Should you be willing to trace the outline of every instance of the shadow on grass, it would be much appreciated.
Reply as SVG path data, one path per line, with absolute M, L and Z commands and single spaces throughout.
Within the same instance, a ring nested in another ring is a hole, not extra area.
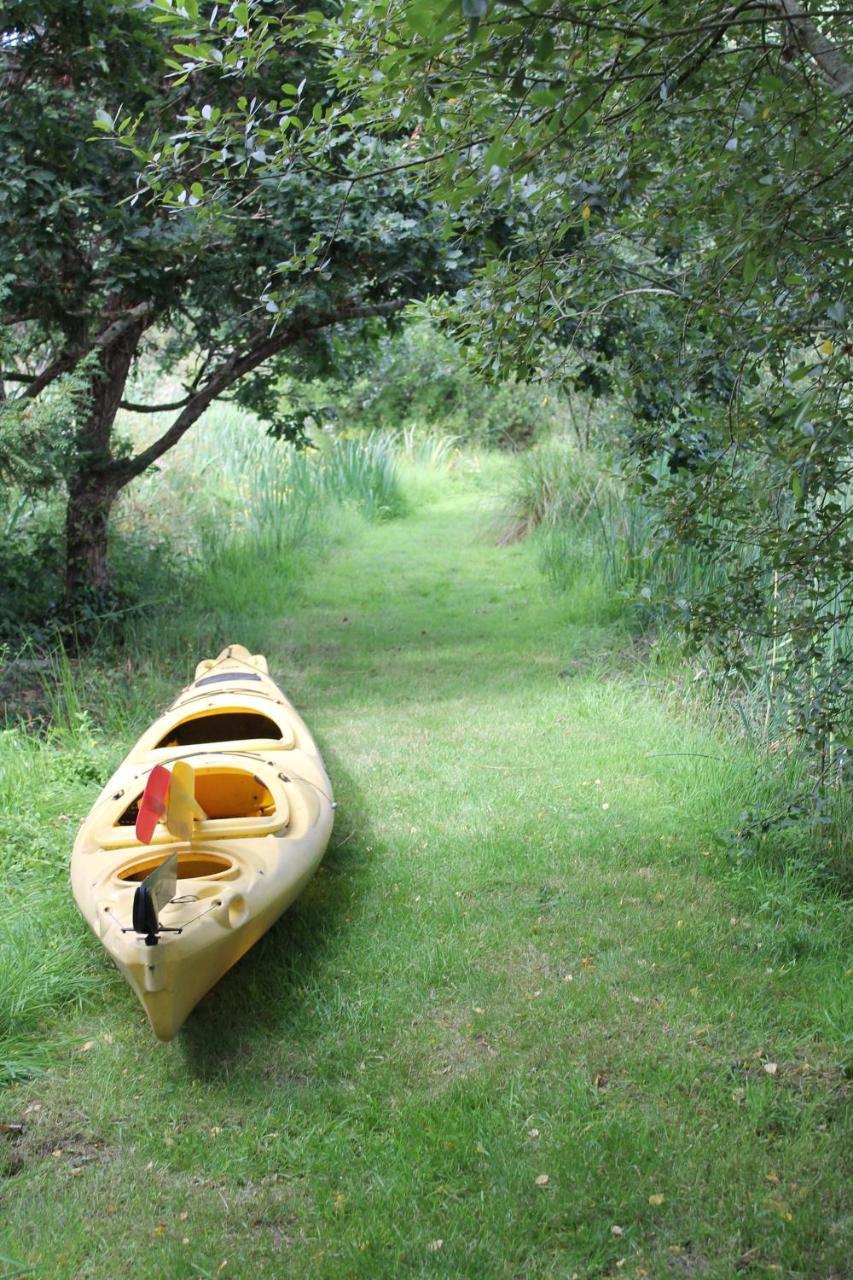
M 179 1043 L 189 1071 L 199 1079 L 209 1083 L 253 1067 L 260 1051 L 272 1040 L 283 1042 L 302 1035 L 311 1022 L 311 989 L 332 954 L 344 947 L 350 919 L 349 911 L 359 884 L 358 870 L 364 865 L 365 849 L 374 837 L 368 822 L 369 804 L 334 752 L 323 747 L 338 804 L 335 827 L 323 863 L 299 899 L 200 1003 L 181 1031 Z

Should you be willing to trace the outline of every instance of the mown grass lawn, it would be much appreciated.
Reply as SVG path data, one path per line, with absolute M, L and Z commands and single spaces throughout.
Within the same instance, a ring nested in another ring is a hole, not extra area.
M 835 905 L 798 889 L 799 873 L 739 865 L 718 837 L 762 791 L 750 758 L 651 689 L 624 633 L 582 598 L 549 594 L 524 543 L 500 548 L 488 532 L 490 482 L 467 472 L 425 485 L 407 518 L 365 528 L 329 550 L 303 587 L 283 591 L 276 615 L 257 623 L 273 669 L 318 736 L 337 791 L 339 822 L 325 863 L 302 900 L 202 1004 L 173 1044 L 157 1045 L 128 991 L 68 909 L 59 922 L 75 943 L 67 962 L 100 988 L 79 1013 L 45 1023 L 44 1038 L 65 1044 L 54 1069 L 7 1091 L 0 1120 L 25 1127 L 4 1139 L 7 1176 L 0 1185 L 0 1276 L 89 1277 L 531 1277 L 840 1277 L 845 1274 L 843 1003 L 846 980 Z M 137 694 L 128 741 L 155 713 Z M 73 792 L 79 818 L 98 786 L 85 779 Z M 71 837 L 55 825 L 55 860 L 67 860 Z M 171 692 L 161 670 L 144 689 Z M 47 803 L 56 824 L 68 791 Z M 112 764 L 129 742 L 109 743 Z

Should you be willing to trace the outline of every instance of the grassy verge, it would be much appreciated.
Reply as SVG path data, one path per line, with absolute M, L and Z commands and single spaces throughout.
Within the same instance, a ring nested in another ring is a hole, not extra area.
M 761 562 L 758 546 L 734 540 L 726 555 L 711 555 L 688 539 L 675 541 L 661 510 L 636 490 L 619 461 L 562 434 L 544 439 L 520 458 L 506 489 L 501 531 L 504 540 L 532 535 L 540 568 L 554 586 L 580 603 L 581 616 L 627 620 L 653 651 L 655 666 L 673 685 L 691 683 L 687 701 L 696 705 L 700 699 L 725 723 L 726 731 L 764 752 L 768 771 L 779 773 L 779 790 L 788 796 L 780 811 L 751 815 L 750 829 L 761 836 L 771 826 L 788 831 L 788 840 L 805 840 L 824 863 L 827 876 L 849 884 L 849 786 L 843 787 L 848 751 L 844 728 L 853 710 L 846 675 L 853 636 L 838 598 L 835 624 L 815 613 L 804 653 L 804 631 L 785 622 L 785 606 L 774 604 L 763 623 L 750 615 L 732 582 Z M 778 576 L 767 567 L 755 588 L 769 602 L 783 599 Z M 661 460 L 650 466 L 664 490 L 672 477 Z M 711 523 L 722 536 L 726 521 L 718 514 Z M 719 612 L 728 581 L 730 588 L 725 609 Z M 826 623 L 826 641 L 822 650 L 818 637 Z
M 256 621 L 274 670 L 318 735 L 337 790 L 339 821 L 325 864 L 302 899 L 201 1005 L 175 1043 L 160 1047 L 66 902 L 60 927 L 75 949 L 63 972 L 99 985 L 80 1010 L 41 1024 L 44 1038 L 65 1041 L 54 1070 L 7 1092 L 4 1118 L 25 1126 L 7 1142 L 0 1251 L 10 1274 L 101 1278 L 142 1268 L 162 1276 L 461 1277 L 827 1277 L 844 1274 L 844 970 L 837 901 L 818 892 L 800 864 L 736 860 L 719 838 L 743 809 L 766 801 L 766 786 L 748 753 L 666 703 L 646 682 L 617 623 L 542 588 L 528 545 L 495 546 L 488 532 L 495 477 L 470 465 L 423 484 L 406 520 L 362 527 L 297 586 L 286 577 L 272 613 Z M 192 667 L 159 655 L 154 634 L 141 673 L 104 672 L 94 692 L 94 755 L 58 784 L 64 758 L 57 746 L 46 775 L 32 774 L 41 809 L 31 826 L 56 877 L 71 847 L 59 817 L 83 815 L 101 772 Z M 23 775 L 11 798 L 28 794 Z

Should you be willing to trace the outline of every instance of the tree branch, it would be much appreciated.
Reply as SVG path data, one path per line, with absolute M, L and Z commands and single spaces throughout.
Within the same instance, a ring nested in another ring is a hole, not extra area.
M 394 314 L 407 306 L 409 299 L 384 303 L 368 304 L 353 302 L 310 321 L 296 320 L 276 333 L 269 335 L 257 335 L 252 345 L 230 355 L 210 376 L 201 388 L 191 396 L 182 411 L 165 433 L 135 457 L 116 461 L 111 468 L 122 486 L 146 470 L 178 442 L 212 402 L 244 375 L 306 336 L 328 326 L 348 320 Z
M 820 32 L 796 0 L 761 0 L 761 5 L 785 18 L 800 48 L 807 50 L 817 65 L 823 77 L 837 94 L 842 95 L 853 93 L 853 68 L 846 62 L 838 48 Z
M 163 412 L 176 410 L 182 408 L 189 403 L 191 396 L 189 395 L 181 400 L 169 403 L 153 405 L 142 405 L 133 403 L 123 400 L 119 402 L 119 407 L 127 411 L 141 414 Z
M 63 352 L 39 374 L 31 377 L 22 375 L 13 380 L 29 382 L 26 389 L 22 394 L 22 398 L 35 398 L 49 385 L 63 374 L 70 371 L 87 355 L 96 350 L 104 350 L 113 345 L 132 327 L 151 318 L 154 313 L 154 303 L 144 302 L 137 305 L 121 315 L 104 329 L 95 339 L 78 347 L 68 348 Z

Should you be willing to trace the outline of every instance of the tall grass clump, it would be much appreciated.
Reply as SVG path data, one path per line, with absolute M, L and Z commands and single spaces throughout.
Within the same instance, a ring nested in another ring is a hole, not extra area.
M 674 552 L 661 535 L 659 514 L 651 510 L 598 452 L 581 448 L 567 437 L 555 437 L 533 448 L 519 458 L 506 503 L 503 536 L 508 540 L 535 533 L 541 568 L 558 589 L 570 590 L 594 580 L 613 605 L 634 608 L 646 615 L 655 612 L 655 601 L 681 598 L 703 589 L 718 572 L 687 546 Z
M 0 1080 L 0 1086 L 42 1070 L 49 1063 L 49 1055 L 38 1034 L 41 1023 L 65 1007 L 79 1005 L 96 985 L 94 976 L 87 969 L 87 958 L 80 921 L 73 921 L 73 909 L 65 886 L 45 885 L 29 878 L 22 885 L 14 886 L 8 891 L 0 908 Z M 53 1048 L 57 1045 L 55 1031 L 52 1035 Z
M 397 452 L 394 438 L 386 433 L 372 432 L 366 436 L 339 435 L 333 436 L 320 433 L 315 438 L 321 445 L 318 458 L 308 457 L 307 463 L 319 496 L 330 502 L 353 506 L 368 519 L 383 519 L 401 515 L 405 508 L 397 467 Z
M 837 879 L 839 824 L 843 819 L 848 749 L 842 735 L 825 727 L 849 722 L 850 692 L 842 677 L 853 667 L 851 623 L 836 624 L 829 655 L 817 652 L 807 664 L 796 650 L 803 643 L 773 617 L 769 635 L 755 634 L 743 625 L 741 656 L 724 650 L 702 612 L 723 597 L 734 575 L 752 573 L 762 590 L 772 594 L 778 574 L 761 564 L 761 547 L 737 541 L 720 516 L 706 515 L 716 540 L 728 546 L 727 557 L 713 557 L 701 546 L 674 537 L 663 507 L 653 507 L 599 451 L 580 448 L 574 440 L 556 436 L 517 458 L 503 513 L 501 535 L 506 542 L 526 535 L 535 539 L 540 567 L 556 588 L 567 593 L 580 610 L 594 609 L 602 618 L 622 615 L 628 624 L 652 637 L 658 670 L 683 671 L 685 654 L 689 657 L 693 680 L 674 679 L 686 701 L 701 698 L 719 711 L 730 731 L 743 738 L 768 761 L 787 799 L 744 815 L 741 834 L 746 842 L 764 842 L 768 832 L 789 831 L 826 851 L 821 856 Z M 663 459 L 657 479 L 662 489 L 670 478 Z
M 319 534 L 330 505 L 351 506 L 368 519 L 397 515 L 403 508 L 396 470 L 396 452 L 388 436 L 377 433 L 353 438 L 317 431 L 305 450 L 270 436 L 259 420 L 232 404 L 214 405 L 192 439 L 187 438 L 165 458 L 162 470 L 148 474 L 132 491 L 123 513 L 127 523 L 155 528 L 177 539 L 190 556 L 237 538 L 256 554 L 288 553 Z
M 438 470 L 452 467 L 460 455 L 458 437 L 434 431 L 421 432 L 409 426 L 393 436 L 394 445 L 397 453 L 407 464 L 431 470 Z
M 270 436 L 261 422 L 234 404 L 215 405 L 193 434 L 167 455 L 162 465 L 131 488 L 120 509 L 118 528 L 124 538 L 144 529 L 151 540 L 165 542 L 182 557 L 185 569 L 182 587 L 169 586 L 169 594 L 180 597 L 180 610 L 165 610 L 163 624 L 179 647 L 214 644 L 237 627 L 248 642 L 262 644 L 262 634 L 248 630 L 262 617 L 275 616 L 302 576 L 310 559 L 332 543 L 352 519 L 380 519 L 400 515 L 404 506 L 394 445 L 387 436 L 335 437 L 321 430 L 305 449 Z M 144 643 L 146 626 L 134 627 L 137 644 Z
M 15 726 L 0 730 L 0 878 L 4 887 L 0 900 L 0 1085 L 31 1073 L 47 1064 L 48 1056 L 39 1034 L 42 1021 L 65 1007 L 81 1003 L 94 988 L 96 980 L 87 965 L 86 929 L 75 910 L 68 888 L 67 869 L 72 834 L 76 827 L 71 815 L 82 811 L 94 784 L 108 774 L 109 752 L 96 743 L 69 670 L 63 672 L 53 701 L 59 722 L 46 735 L 38 736 Z

